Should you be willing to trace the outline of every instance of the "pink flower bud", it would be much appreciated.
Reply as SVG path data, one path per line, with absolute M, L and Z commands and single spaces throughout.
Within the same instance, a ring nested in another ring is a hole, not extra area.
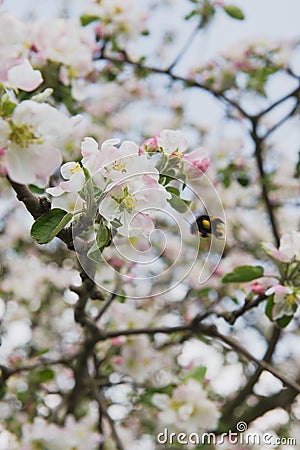
M 158 150 L 158 145 L 157 138 L 155 137 L 151 137 L 144 141 L 144 144 L 143 142 L 142 147 L 146 149 L 146 151 L 151 152 L 157 152 Z
M 117 336 L 119 337 L 112 338 L 111 341 L 112 345 L 116 347 L 123 345 L 126 341 L 126 337 L 124 336 Z
M 99 22 L 94 28 L 94 30 L 96 37 L 101 38 L 103 38 L 105 35 L 102 25 Z
M 110 258 L 108 261 L 108 263 L 112 266 L 117 269 L 117 268 L 121 268 L 123 264 L 123 261 L 121 259 L 117 258 Z
M 251 291 L 256 294 L 260 294 L 259 295 L 264 293 L 265 289 L 266 288 L 257 281 L 253 281 L 251 284 Z
M 123 357 L 119 356 L 116 356 L 112 358 L 112 362 L 115 364 L 119 365 L 123 363 L 124 361 Z

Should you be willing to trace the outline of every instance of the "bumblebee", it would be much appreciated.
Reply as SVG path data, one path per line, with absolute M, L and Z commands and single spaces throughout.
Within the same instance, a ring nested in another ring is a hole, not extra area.
M 212 234 L 219 239 L 225 239 L 225 224 L 220 218 L 212 216 L 205 215 L 201 215 L 197 217 L 195 222 L 191 226 L 191 233 L 195 235 L 198 231 L 202 238 L 207 238 Z

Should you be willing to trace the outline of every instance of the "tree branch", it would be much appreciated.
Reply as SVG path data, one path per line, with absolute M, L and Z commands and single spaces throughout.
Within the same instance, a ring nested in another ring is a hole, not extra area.
M 24 204 L 26 208 L 35 220 L 45 213 L 51 209 L 51 202 L 45 197 L 37 197 L 31 192 L 27 186 L 17 183 L 7 177 L 7 178 L 10 183 L 16 194 L 17 199 Z M 72 235 L 72 226 L 71 226 L 62 230 L 58 233 L 57 237 L 66 244 L 69 250 L 74 250 L 74 247 Z
M 251 377 L 248 382 L 244 387 L 237 395 L 234 399 L 226 403 L 222 414 L 221 422 L 227 424 L 230 429 L 237 421 L 237 420 L 234 414 L 235 409 L 242 404 L 253 391 L 253 389 L 263 371 L 263 367 L 259 366 Z M 268 347 L 263 359 L 265 362 L 269 363 L 271 360 L 282 330 L 274 326 L 272 335 L 269 341 Z
M 199 23 L 196 28 L 194 28 L 186 41 L 174 60 L 170 65 L 167 70 L 169 72 L 175 67 L 184 56 L 186 52 L 201 29 L 201 24 L 202 22 Z
M 108 421 L 109 425 L 111 429 L 112 436 L 116 444 L 118 450 L 125 450 L 125 448 L 122 443 L 119 437 L 115 427 L 115 423 L 113 420 L 109 415 L 107 409 L 106 401 L 105 399 L 98 390 L 95 390 L 94 393 L 95 398 L 99 406 L 99 411 L 103 417 L 104 416 Z
M 255 144 L 255 154 L 256 162 L 260 177 L 260 181 L 262 194 L 262 197 L 265 203 L 269 218 L 272 230 L 276 245 L 279 246 L 280 242 L 280 239 L 278 227 L 276 219 L 274 212 L 274 208 L 269 197 L 268 187 L 266 181 L 266 175 L 264 169 L 264 163 L 262 153 L 262 139 L 258 137 L 256 128 L 257 124 L 253 119 L 252 123 L 253 127 L 251 134 Z
M 163 69 L 156 67 L 151 66 L 147 66 L 139 62 L 133 61 L 127 56 L 126 52 L 121 52 L 122 60 L 108 55 L 100 55 L 98 59 L 106 60 L 115 64 L 125 63 L 131 66 L 141 70 L 155 74 L 159 74 L 168 76 L 174 81 L 178 81 L 183 82 L 186 86 L 191 87 L 196 87 L 206 91 L 213 95 L 215 97 L 234 107 L 241 113 L 244 118 L 252 118 L 237 102 L 226 97 L 224 93 L 220 91 L 215 90 L 212 88 L 198 82 L 193 79 L 183 77 L 183 76 L 176 75 L 168 69 Z
M 226 336 L 218 332 L 214 326 L 208 326 L 198 323 L 198 321 L 193 320 L 189 324 L 180 326 L 170 327 L 164 327 L 137 329 L 130 329 L 114 331 L 104 333 L 99 331 L 98 342 L 120 336 L 131 336 L 145 334 L 152 336 L 158 333 L 169 334 L 184 332 L 188 333 L 191 337 L 198 334 L 217 339 L 219 339 L 222 343 L 227 345 L 249 361 L 253 361 L 262 369 L 269 372 L 281 381 L 285 385 L 300 393 L 300 385 L 279 372 L 268 363 L 266 361 L 258 359 L 244 348 L 234 339 L 228 336 Z

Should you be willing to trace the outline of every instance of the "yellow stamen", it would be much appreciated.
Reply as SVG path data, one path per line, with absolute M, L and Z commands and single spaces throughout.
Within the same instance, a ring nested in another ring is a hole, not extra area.
M 126 162 L 116 161 L 117 160 L 113 161 L 112 165 L 112 169 L 118 171 L 122 173 L 126 173 L 127 169 L 126 171 Z
M 72 175 L 80 171 L 81 169 L 81 167 L 79 163 L 76 163 L 76 165 L 70 169 L 70 171 Z
M 286 296 L 286 300 L 289 305 L 291 306 L 295 304 L 296 303 L 296 299 L 294 294 L 287 294 Z
M 129 195 L 122 200 L 122 204 L 124 205 L 127 210 L 134 210 L 137 204 L 136 199 L 131 195 Z

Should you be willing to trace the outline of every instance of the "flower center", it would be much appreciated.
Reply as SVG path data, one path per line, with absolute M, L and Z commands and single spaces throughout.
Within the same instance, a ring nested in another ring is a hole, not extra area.
M 112 169 L 116 171 L 118 171 L 122 173 L 126 173 L 127 172 L 126 167 L 126 162 L 123 162 L 123 163 L 119 160 L 114 160 L 112 164 Z
M 9 137 L 10 141 L 16 144 L 22 148 L 26 148 L 31 144 L 42 144 L 42 139 L 37 137 L 33 132 L 28 124 L 23 124 L 17 125 L 12 122 L 9 123 L 11 130 Z
M 128 211 L 128 212 L 132 212 L 135 208 L 137 204 L 137 202 L 135 198 L 132 194 L 127 194 L 129 195 L 122 199 L 121 205 L 125 207 Z
M 76 163 L 76 165 L 70 169 L 70 171 L 72 175 L 80 171 L 81 171 L 81 167 L 79 163 Z
M 296 298 L 294 294 L 287 294 L 286 296 L 286 300 L 289 306 L 291 306 L 295 304 L 296 302 Z

